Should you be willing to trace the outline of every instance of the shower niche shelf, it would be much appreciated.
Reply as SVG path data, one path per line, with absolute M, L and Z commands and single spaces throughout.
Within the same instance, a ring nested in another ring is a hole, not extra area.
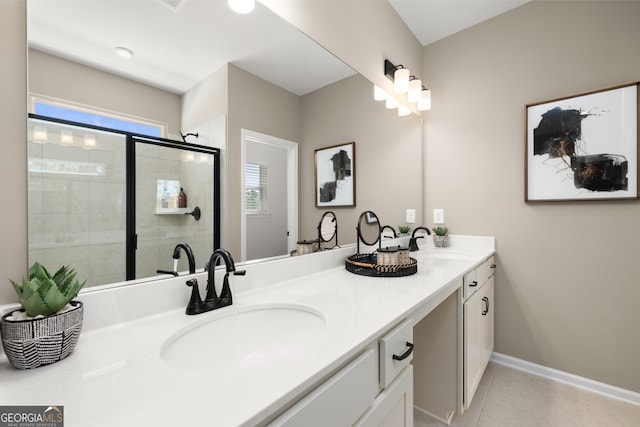
M 191 213 L 193 209 L 191 208 L 156 208 L 156 215 L 182 215 Z

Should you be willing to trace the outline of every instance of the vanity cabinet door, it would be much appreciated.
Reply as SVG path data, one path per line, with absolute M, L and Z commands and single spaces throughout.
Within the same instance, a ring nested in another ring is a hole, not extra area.
M 270 424 L 271 427 L 302 427 L 352 426 L 373 402 L 378 391 L 378 377 L 377 352 L 370 348 L 310 393 Z
M 492 275 L 481 288 L 464 303 L 464 408 L 468 409 L 493 351 L 494 345 L 494 279 Z
M 413 367 L 410 365 L 401 372 L 389 386 L 378 395 L 370 408 L 353 427 L 413 427 Z

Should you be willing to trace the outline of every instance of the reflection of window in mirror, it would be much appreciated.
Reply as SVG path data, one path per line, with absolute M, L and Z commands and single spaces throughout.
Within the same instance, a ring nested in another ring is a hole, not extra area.
M 32 96 L 30 112 L 37 115 L 46 117 L 95 126 L 118 131 L 122 131 L 130 133 L 155 137 L 166 137 L 166 126 L 160 123 L 154 122 L 136 117 L 132 117 L 122 114 L 102 111 L 98 109 L 70 102 L 57 99 L 50 99 L 46 97 Z
M 268 212 L 267 193 L 267 166 L 253 163 L 246 163 L 245 168 L 245 187 L 246 209 L 246 214 L 264 214 Z

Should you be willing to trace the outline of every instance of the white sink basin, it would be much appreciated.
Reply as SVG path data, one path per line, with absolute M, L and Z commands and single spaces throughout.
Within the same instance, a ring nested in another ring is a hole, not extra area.
M 177 332 L 162 346 L 161 355 L 164 362 L 177 369 L 202 373 L 209 371 L 250 368 L 264 365 L 277 361 L 300 356 L 324 329 L 326 322 L 324 317 L 319 311 L 303 305 L 287 304 L 270 304 L 238 308 L 231 306 L 230 311 L 222 316 L 211 317 L 213 312 L 199 315 L 208 317 Z

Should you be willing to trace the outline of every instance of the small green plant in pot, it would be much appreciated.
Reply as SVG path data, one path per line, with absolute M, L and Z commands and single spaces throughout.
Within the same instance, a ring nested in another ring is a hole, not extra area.
M 401 234 L 405 234 L 409 233 L 410 229 L 410 227 L 408 226 L 400 226 L 399 224 L 398 229 Z
M 19 282 L 11 280 L 23 309 L 5 314 L 0 320 L 0 325 L 2 332 L 2 341 L 5 353 L 13 366 L 19 369 L 28 369 L 56 362 L 68 356 L 73 350 L 78 339 L 82 325 L 83 313 L 83 304 L 79 301 L 72 301 L 86 282 L 81 282 L 76 279 L 76 272 L 68 266 L 63 266 L 52 276 L 43 265 L 35 262 L 29 270 L 29 277 Z
M 447 227 L 441 226 L 437 226 L 439 227 L 434 227 L 432 230 L 434 234 L 433 238 L 434 244 L 437 247 L 443 247 L 447 246 L 448 242 L 448 231 Z

